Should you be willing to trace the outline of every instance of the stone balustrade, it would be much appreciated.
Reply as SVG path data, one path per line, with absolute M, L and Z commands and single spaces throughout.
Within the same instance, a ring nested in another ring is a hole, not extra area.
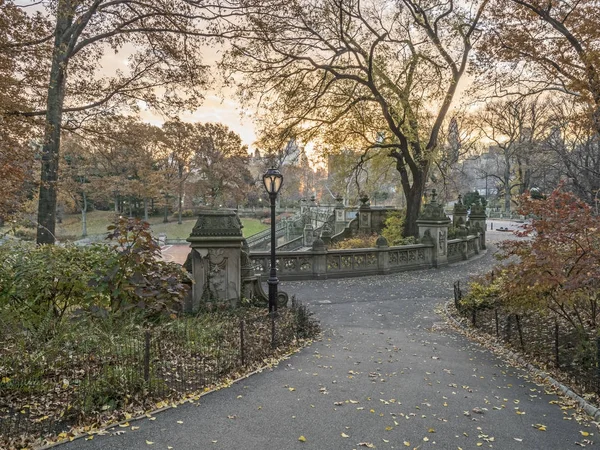
M 415 244 L 403 246 L 338 250 L 330 250 L 316 246 L 310 251 L 300 252 L 288 252 L 282 251 L 277 253 L 277 275 L 280 280 L 304 280 L 352 277 L 387 274 L 433 267 L 433 244 Z M 448 263 L 456 262 L 470 258 L 479 252 L 479 235 L 448 241 Z M 251 252 L 250 257 L 256 274 L 267 278 L 270 266 L 270 252 Z

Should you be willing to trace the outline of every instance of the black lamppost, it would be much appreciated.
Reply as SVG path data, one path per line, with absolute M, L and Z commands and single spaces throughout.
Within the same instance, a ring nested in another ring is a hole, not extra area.
M 283 176 L 277 169 L 271 168 L 263 176 L 263 182 L 270 199 L 271 215 L 271 260 L 269 277 L 267 283 L 268 283 L 269 305 L 269 312 L 273 312 L 277 311 L 277 288 L 278 282 L 276 270 L 276 238 L 275 215 L 275 204 L 278 193 L 282 185 L 283 180 Z

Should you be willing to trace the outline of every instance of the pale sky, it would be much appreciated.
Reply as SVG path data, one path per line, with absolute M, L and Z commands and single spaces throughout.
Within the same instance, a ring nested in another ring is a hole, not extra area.
M 184 122 L 221 123 L 226 125 L 240 136 L 243 142 L 251 152 L 255 149 L 253 145 L 257 138 L 251 115 L 254 111 L 244 111 L 236 99 L 234 93 L 231 89 L 221 89 L 216 78 L 213 88 L 207 90 L 202 106 L 193 112 L 185 112 L 178 115 Z M 116 55 L 107 49 L 105 56 L 101 59 L 102 70 L 111 75 L 117 70 L 127 70 L 127 58 L 134 50 L 131 45 L 125 45 Z M 221 56 L 222 48 L 218 49 L 207 47 L 203 55 L 203 63 L 208 64 L 215 64 Z M 140 115 L 143 121 L 160 126 L 165 121 L 162 117 L 142 108 Z

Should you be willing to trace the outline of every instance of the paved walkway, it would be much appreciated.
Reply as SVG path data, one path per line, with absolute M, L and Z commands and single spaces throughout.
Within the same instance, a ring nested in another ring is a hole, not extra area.
M 228 388 L 206 395 L 196 404 L 189 404 L 157 414 L 155 420 L 144 419 L 133 423 L 137 430 L 119 428 L 120 435 L 97 436 L 91 441 L 77 440 L 59 448 L 66 449 L 273 449 L 356 449 L 373 447 L 379 449 L 538 449 L 543 450 L 576 448 L 576 442 L 595 441 L 597 430 L 584 421 L 578 421 L 574 410 L 566 408 L 556 396 L 531 380 L 525 372 L 511 366 L 447 327 L 435 309 L 452 295 L 452 282 L 485 270 L 492 262 L 492 249 L 484 257 L 447 268 L 357 279 L 283 283 L 283 289 L 309 304 L 323 324 L 324 338 L 283 362 L 277 368 L 255 375 Z M 499 232 L 490 232 L 490 240 L 507 237 Z

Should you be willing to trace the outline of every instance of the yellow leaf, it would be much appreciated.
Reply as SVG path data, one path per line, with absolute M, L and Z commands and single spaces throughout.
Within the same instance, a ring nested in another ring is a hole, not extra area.
M 119 427 L 121 427 L 125 428 L 130 426 L 129 422 L 123 422 L 125 423 L 119 424 Z
M 292 392 L 295 391 L 295 388 L 291 387 L 289 387 L 288 390 Z
M 431 428 L 429 428 L 428 432 L 431 433 L 435 433 L 435 429 Z
M 303 436 L 301 436 L 297 439 L 301 442 L 306 442 L 306 438 Z
M 590 435 L 590 433 L 585 431 L 580 431 L 581 435 L 586 437 Z
M 11 380 L 11 378 L 4 376 L 6 377 L 2 377 L 1 382 L 4 383 L 9 383 Z
M 180 420 L 178 420 L 177 423 L 179 424 L 183 424 L 184 422 Z
M 424 442 L 428 442 L 429 440 L 429 438 L 428 437 L 424 437 L 423 440 Z
M 483 445 L 481 442 L 477 442 L 476 446 L 477 445 L 479 447 Z
M 151 418 L 147 419 L 153 421 L 156 420 L 156 417 L 152 416 L 154 417 L 149 417 Z
M 152 441 L 146 440 L 146 444 L 148 445 L 152 445 L 155 443 Z
M 411 442 L 405 441 L 403 442 L 404 446 L 409 447 L 410 447 L 411 444 L 409 443 Z
M 390 426 L 389 426 L 385 428 L 386 431 L 390 431 L 394 428 Z
M 87 437 L 86 436 L 85 440 L 92 440 L 94 437 L 94 435 L 91 435 Z
M 341 437 L 345 438 L 349 438 L 349 435 L 346 434 L 342 432 L 341 435 Z
M 140 428 L 137 426 L 132 426 L 131 429 L 133 431 L 137 430 Z
M 370 412 L 373 413 L 376 411 L 374 409 L 370 409 Z

